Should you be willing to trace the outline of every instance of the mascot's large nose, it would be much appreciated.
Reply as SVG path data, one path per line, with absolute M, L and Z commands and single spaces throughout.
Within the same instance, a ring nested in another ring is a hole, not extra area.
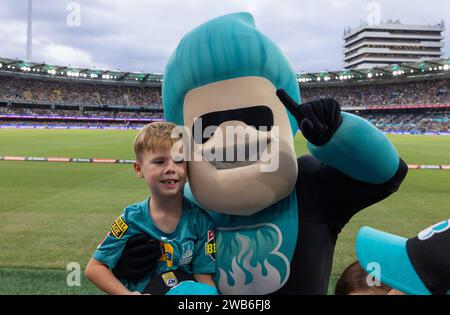
M 268 147 L 271 140 L 270 131 L 264 131 L 258 130 L 240 121 L 226 121 L 218 126 L 213 135 L 202 147 L 204 158 L 212 164 L 217 169 L 229 169 L 248 166 L 260 160 L 261 155 Z

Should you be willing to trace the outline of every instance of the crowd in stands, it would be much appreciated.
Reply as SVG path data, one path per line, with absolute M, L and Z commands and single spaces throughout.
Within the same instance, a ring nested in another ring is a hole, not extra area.
M 74 80 L 56 81 L 0 76 L 0 102 L 4 102 L 0 109 L 0 115 L 52 116 L 102 118 L 124 118 L 123 122 L 112 123 L 99 121 L 91 122 L 94 127 L 141 125 L 126 121 L 127 118 L 164 118 L 161 108 L 161 89 L 153 87 L 86 83 Z M 318 98 L 330 97 L 337 99 L 344 109 L 349 107 L 374 106 L 432 104 L 450 104 L 449 79 L 436 79 L 413 82 L 334 86 L 317 85 L 313 86 L 301 85 L 302 103 Z M 413 133 L 434 132 L 450 132 L 450 113 L 448 109 L 439 111 L 406 113 L 360 114 L 382 130 L 388 132 L 404 131 Z M 157 111 L 136 111 L 132 108 L 128 111 L 118 109 L 110 110 L 97 110 L 93 107 L 84 108 L 84 105 L 100 105 L 143 106 L 157 108 Z M 68 109 L 51 109 L 33 108 L 45 105 L 31 105 L 26 108 L 24 104 L 6 105 L 15 101 L 44 102 L 52 105 L 77 105 L 78 110 Z M 71 126 L 84 124 L 77 121 L 53 122 L 46 120 L 39 121 L 24 121 L 24 125 L 40 123 L 50 126 L 57 124 Z M 8 119 L 2 118 L 0 124 L 12 123 Z
M 379 129 L 385 132 L 404 132 L 415 133 L 438 132 L 443 132 L 450 133 L 450 110 L 433 111 L 414 113 L 406 114 L 408 113 L 376 114 L 359 114 L 361 116 L 369 121 Z
M 0 76 L 0 99 L 11 101 L 45 102 L 55 104 L 99 105 L 144 105 L 149 106 L 154 105 L 160 107 L 161 105 L 160 89 L 146 86 L 136 86 L 112 84 L 105 84 L 83 83 L 76 81 L 54 81 L 12 77 L 8 76 Z
M 103 84 L 85 83 L 74 80 L 60 81 L 42 80 L 4 76 L 0 76 L 0 100 L 15 101 L 45 102 L 55 104 L 100 105 L 116 105 L 153 106 L 161 109 L 161 89 L 147 86 L 134 86 L 114 84 Z M 419 104 L 439 104 L 450 103 L 449 79 L 434 80 L 411 82 L 358 85 L 330 86 L 320 85 L 311 86 L 301 85 L 302 102 L 306 102 L 316 98 L 332 97 L 338 100 L 342 107 L 375 106 Z
M 306 102 L 318 98 L 336 98 L 342 107 L 376 106 L 397 105 L 432 104 L 450 104 L 450 79 L 444 80 L 439 80 L 399 83 L 341 86 L 334 87 L 322 86 L 309 87 L 306 85 L 301 87 L 302 102 Z
M 59 109 L 55 110 L 48 109 L 28 108 L 14 108 L 0 107 L 0 114 L 9 115 L 37 116 L 48 116 L 53 117 L 57 116 L 62 117 L 76 117 L 99 118 L 117 118 L 121 119 L 134 118 L 155 118 L 160 119 L 164 118 L 163 112 L 139 112 L 135 111 L 131 112 L 119 111 L 102 111 L 86 110 L 82 111 L 78 110 L 63 110 Z

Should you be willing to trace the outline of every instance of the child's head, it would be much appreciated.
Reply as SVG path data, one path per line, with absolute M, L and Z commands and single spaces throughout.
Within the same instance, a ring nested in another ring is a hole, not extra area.
M 144 178 L 148 186 L 153 197 L 172 197 L 181 193 L 186 181 L 187 173 L 187 169 L 186 162 L 179 156 L 172 156 L 172 146 L 181 138 L 172 138 L 171 134 L 173 129 L 177 125 L 167 122 L 154 122 L 143 127 L 137 135 L 133 144 L 136 160 L 134 168 L 138 177 Z
M 380 282 L 380 286 L 370 286 L 367 281 L 368 274 L 361 266 L 358 261 L 356 261 L 347 267 L 342 274 L 338 280 L 336 286 L 335 291 L 335 295 L 385 295 L 390 292 L 391 288 Z

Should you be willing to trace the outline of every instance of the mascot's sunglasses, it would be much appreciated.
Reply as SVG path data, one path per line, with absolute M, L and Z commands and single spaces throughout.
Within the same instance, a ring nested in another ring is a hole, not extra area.
M 195 120 L 191 130 L 195 133 L 201 131 L 201 136 L 194 135 L 194 139 L 196 143 L 205 143 L 210 137 L 204 137 L 205 128 L 211 127 L 214 129 L 208 128 L 211 137 L 214 133 L 214 130 L 221 124 L 227 121 L 241 121 L 247 125 L 253 127 L 258 130 L 269 131 L 271 130 L 274 123 L 274 119 L 272 110 L 268 106 L 261 105 L 257 106 L 220 111 L 206 113 Z

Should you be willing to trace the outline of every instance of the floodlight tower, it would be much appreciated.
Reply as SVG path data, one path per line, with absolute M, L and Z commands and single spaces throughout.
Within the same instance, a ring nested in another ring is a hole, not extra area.
M 32 0 L 28 0 L 28 15 L 27 34 L 27 45 L 26 58 L 29 62 L 32 58 Z

